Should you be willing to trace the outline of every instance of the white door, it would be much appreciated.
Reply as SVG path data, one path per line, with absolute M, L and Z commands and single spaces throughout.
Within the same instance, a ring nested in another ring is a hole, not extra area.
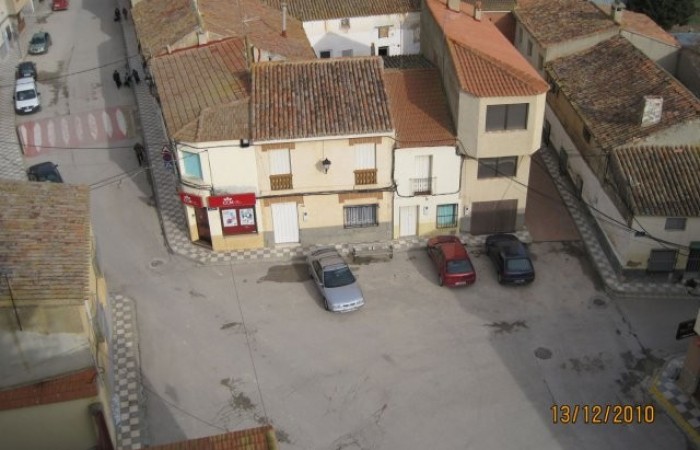
M 297 203 L 276 203 L 271 205 L 272 207 L 272 214 L 274 234 L 275 243 L 292 243 L 299 242 L 299 233 L 297 211 Z
M 400 237 L 411 236 L 415 236 L 417 233 L 417 206 L 409 206 L 405 207 L 400 207 L 400 229 L 399 231 Z

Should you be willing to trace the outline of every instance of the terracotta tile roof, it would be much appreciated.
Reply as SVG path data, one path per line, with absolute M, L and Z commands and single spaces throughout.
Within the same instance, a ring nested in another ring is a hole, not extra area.
M 350 1 L 344 0 L 286 0 L 291 15 L 304 22 L 357 17 L 373 16 L 414 12 L 421 12 L 421 0 L 354 0 Z M 260 0 L 266 4 L 281 11 L 281 5 L 285 0 Z
M 326 59 L 303 62 L 269 62 L 252 65 L 252 101 L 253 139 L 258 141 L 282 140 L 315 137 L 389 133 L 393 130 L 382 74 L 382 61 L 380 57 L 361 57 L 357 58 Z
M 584 0 L 530 0 L 524 1 L 520 0 L 514 11 L 517 20 L 524 25 L 536 41 L 543 47 L 576 39 L 606 31 L 617 29 L 618 27 L 610 16 L 606 14 L 591 2 Z
M 167 53 L 167 46 L 175 44 L 189 34 L 195 32 L 198 28 L 198 17 L 191 0 L 149 0 L 136 3 L 132 10 L 132 17 L 142 49 L 142 53 L 147 57 Z
M 700 147 L 681 146 L 677 147 L 665 146 L 619 148 L 612 152 L 611 161 L 612 172 L 617 182 L 618 190 L 635 215 L 677 217 L 700 217 Z
M 282 35 L 282 17 L 280 8 L 273 9 L 256 0 L 238 0 L 233 8 L 230 0 L 198 0 L 199 15 L 194 0 L 148 0 L 138 2 L 133 9 L 132 14 L 143 53 L 146 57 L 166 54 L 168 46 L 192 47 L 197 45 L 197 32 L 200 28 L 208 33 L 209 42 L 231 37 L 248 38 L 250 43 L 259 49 L 280 55 L 289 59 L 314 58 L 315 55 L 300 21 L 288 16 L 286 37 Z
M 516 0 L 462 0 L 469 4 L 474 5 L 477 1 L 481 1 L 482 10 L 486 12 L 497 12 L 512 11 L 516 4 Z
M 422 55 L 397 55 L 393 56 L 382 56 L 385 69 L 399 69 L 422 68 L 432 68 L 435 66 Z
M 287 59 L 316 59 L 315 53 L 309 42 L 301 22 L 288 14 L 286 25 L 286 36 L 282 36 L 282 13 L 280 7 L 274 8 L 266 5 L 258 0 L 236 0 L 236 7 L 232 7 L 231 0 L 199 0 L 200 10 L 206 30 L 220 37 L 234 37 L 247 38 L 251 44 L 260 49 L 283 56 Z
M 624 30 L 651 38 L 669 45 L 679 47 L 681 46 L 676 37 L 665 30 L 645 14 L 628 10 L 624 10 L 622 16 L 622 21 L 621 26 Z M 605 11 L 609 11 L 609 6 L 605 5 L 598 5 Z
M 249 121 L 249 99 L 245 99 L 218 106 L 210 107 L 203 109 L 198 119 L 191 122 L 180 130 L 177 135 L 177 139 L 186 142 L 205 142 L 224 141 L 250 138 Z
M 89 279 L 91 259 L 90 217 L 89 208 L 89 190 L 87 186 L 38 182 L 15 182 L 3 180 L 0 184 L 3 205 L 0 209 L 0 261 L 3 270 L 10 271 L 12 294 L 16 302 L 27 305 L 36 302 L 67 302 L 71 304 L 81 304 L 89 297 Z M 4 280 L 0 284 L 0 302 L 10 302 L 10 294 L 7 284 Z
M 384 75 L 391 113 L 396 126 L 397 144 L 400 148 L 439 146 L 454 146 L 456 142 L 454 128 L 443 88 L 439 71 L 435 68 L 427 69 L 387 70 Z
M 623 37 L 617 36 L 601 43 L 584 52 L 557 59 L 547 64 L 547 71 L 576 110 L 600 146 L 605 150 L 627 143 L 637 138 L 642 138 L 663 129 L 691 120 L 698 120 L 700 116 L 700 101 L 675 79 L 644 55 Z M 640 119 L 643 97 L 648 95 L 663 96 L 662 118 L 658 124 L 641 128 Z
M 461 12 L 450 11 L 443 0 L 425 0 L 436 24 L 441 27 L 448 39 L 448 45 L 462 90 L 479 97 L 527 96 L 541 94 L 548 90 L 548 85 L 531 65 L 527 62 L 493 23 L 488 20 L 477 21 L 472 17 L 473 11 L 471 5 L 461 3 Z
M 201 135 L 203 138 L 212 135 L 238 140 L 241 136 L 236 135 L 241 125 L 231 122 L 227 123 L 219 121 L 215 124 L 206 124 L 206 131 L 199 125 L 203 112 L 210 108 L 215 108 L 248 98 L 250 89 L 248 73 L 246 69 L 245 44 L 242 39 L 233 38 L 198 47 L 182 50 L 153 59 L 151 63 L 151 71 L 157 86 L 165 121 L 170 135 L 176 139 L 182 140 Z
M 97 373 L 92 367 L 78 372 L 42 381 L 31 385 L 7 389 L 0 391 L 0 410 L 9 410 L 27 407 L 63 402 L 85 398 L 96 397 L 98 393 L 98 389 L 96 381 Z
M 169 444 L 148 447 L 152 450 L 278 450 L 278 445 L 274 430 L 271 426 L 265 426 L 244 430 L 231 432 L 223 434 Z

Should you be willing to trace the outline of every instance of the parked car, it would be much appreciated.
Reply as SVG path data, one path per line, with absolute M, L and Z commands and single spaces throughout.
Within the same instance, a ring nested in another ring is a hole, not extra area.
M 364 302 L 363 294 L 352 272 L 344 260 L 334 248 L 321 248 L 310 253 L 307 258 L 310 276 L 314 281 L 324 300 L 324 305 L 327 310 L 334 312 L 347 312 L 355 310 L 363 306 Z
M 36 81 L 37 73 L 37 69 L 35 63 L 31 61 L 24 61 L 19 64 L 16 69 L 15 76 L 16 79 L 25 78 L 32 78 Z
M 15 91 L 13 97 L 15 105 L 15 112 L 18 114 L 29 114 L 40 110 L 40 94 L 37 89 L 36 83 L 33 78 L 21 78 L 16 80 Z
M 54 11 L 67 10 L 69 5 L 69 1 L 67 0 L 52 0 L 52 10 Z
M 27 172 L 29 181 L 33 181 L 48 182 L 63 183 L 63 180 L 58 170 L 58 166 L 51 162 L 43 162 L 29 167 Z
M 499 233 L 487 237 L 485 245 L 487 253 L 495 266 L 499 283 L 527 284 L 535 280 L 535 271 L 527 249 L 523 243 L 515 236 L 510 234 Z
M 28 50 L 29 54 L 40 54 L 47 53 L 49 48 L 51 44 L 51 38 L 49 32 L 38 32 L 33 35 L 30 41 Z
M 465 286 L 473 284 L 476 280 L 476 273 L 469 256 L 464 245 L 458 237 L 445 235 L 434 237 L 428 240 L 427 247 L 427 251 L 437 270 L 438 274 L 438 284 L 441 286 Z

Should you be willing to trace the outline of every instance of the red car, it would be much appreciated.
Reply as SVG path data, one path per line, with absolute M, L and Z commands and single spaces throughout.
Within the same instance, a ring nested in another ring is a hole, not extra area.
M 67 0 L 52 0 L 52 10 L 55 11 L 63 10 L 67 10 L 69 5 L 69 1 Z
M 463 244 L 457 236 L 437 236 L 429 240 L 427 246 L 427 250 L 438 271 L 438 282 L 440 286 L 464 286 L 473 284 L 476 280 L 476 274 L 468 254 Z

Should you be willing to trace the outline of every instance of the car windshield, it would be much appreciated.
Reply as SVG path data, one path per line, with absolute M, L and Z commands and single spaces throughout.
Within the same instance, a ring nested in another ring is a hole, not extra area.
M 21 91 L 17 92 L 17 100 L 22 101 L 26 100 L 30 100 L 36 98 L 36 92 L 33 90 L 27 90 L 25 91 Z
M 526 258 L 516 258 L 514 259 L 507 259 L 506 265 L 507 271 L 512 272 L 532 272 L 532 266 L 530 260 Z
M 32 37 L 30 44 L 35 45 L 39 45 L 44 44 L 45 40 L 43 35 L 36 35 Z
M 455 260 L 447 261 L 447 273 L 452 274 L 465 273 L 472 272 L 473 268 L 471 262 L 465 258 L 461 260 Z
M 345 286 L 354 283 L 356 280 L 352 273 L 348 267 L 342 267 L 337 269 L 324 271 L 324 286 L 327 288 L 332 288 Z

